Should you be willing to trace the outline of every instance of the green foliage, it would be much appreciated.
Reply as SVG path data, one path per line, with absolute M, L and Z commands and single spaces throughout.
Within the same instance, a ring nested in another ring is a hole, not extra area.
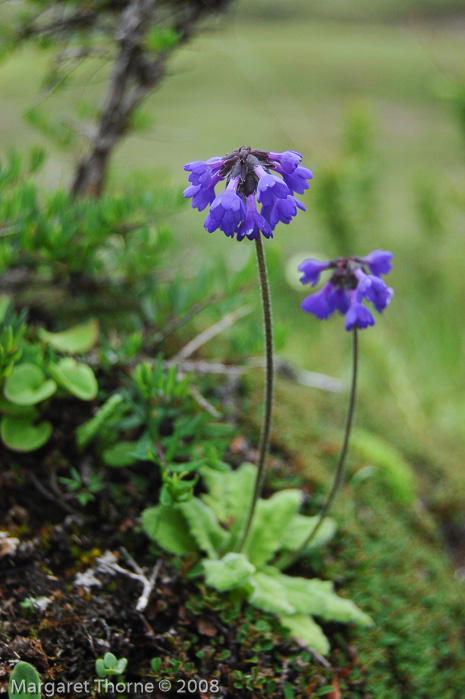
M 33 422 L 37 414 L 33 413 L 29 416 L 12 416 L 4 415 L 0 421 L 0 433 L 3 443 L 10 449 L 17 452 L 28 452 L 37 450 L 45 444 L 50 438 L 52 431 L 52 424 L 48 421 L 43 421 L 35 425 Z
M 103 479 L 103 475 L 101 472 L 91 471 L 84 482 L 82 477 L 74 467 L 71 467 L 70 471 L 71 477 L 60 476 L 59 481 L 67 488 L 68 492 L 73 493 L 76 499 L 83 507 L 89 502 L 93 501 L 95 498 L 95 494 L 101 491 L 104 486 Z
M 202 498 L 192 497 L 188 502 L 170 506 L 160 505 L 146 509 L 142 514 L 143 527 L 148 536 L 164 549 L 178 555 L 206 555 L 202 560 L 202 568 L 207 584 L 221 592 L 228 591 L 245 599 L 258 608 L 284 618 L 283 626 L 319 652 L 328 653 L 329 645 L 321 629 L 313 620 L 314 615 L 324 620 L 368 626 L 373 622 L 350 601 L 336 596 L 331 582 L 287 576 L 273 564 L 276 555 L 309 530 L 302 522 L 306 518 L 298 513 L 302 497 L 300 491 L 289 489 L 276 493 L 267 500 L 260 499 L 244 552 L 238 553 L 233 550 L 237 540 L 238 528 L 244 521 L 244 495 L 251 492 L 255 475 L 251 464 L 244 464 L 235 471 L 227 468 L 218 472 L 203 466 L 201 472 L 208 489 Z M 319 543 L 325 542 L 329 534 L 328 529 Z
M 58 359 L 55 350 L 60 351 L 58 347 L 54 348 L 49 336 L 28 327 L 24 313 L 19 317 L 12 311 L 13 305 L 3 297 L 0 312 L 3 318 L 0 334 L 2 341 L 0 348 L 0 365 L 3 358 L 3 364 L 0 373 L 0 435 L 4 444 L 13 451 L 22 452 L 33 451 L 43 446 L 50 438 L 53 427 L 48 420 L 37 422 L 51 399 L 60 400 L 61 389 L 83 400 L 91 400 L 96 397 L 98 389 L 97 383 L 91 367 L 83 363 L 77 363 L 71 356 Z M 76 337 L 75 328 L 63 332 L 64 336 Z M 58 344 L 67 352 L 66 341 L 59 340 Z
M 412 469 L 401 454 L 395 448 L 379 437 L 357 428 L 353 434 L 351 440 L 352 453 L 362 459 L 367 465 L 374 466 L 379 477 L 389 490 L 393 498 L 400 503 L 413 504 L 415 500 L 415 483 Z
M 45 374 L 39 366 L 31 363 L 25 362 L 14 367 L 10 376 L 6 379 L 4 387 L 4 394 L 7 399 L 13 403 L 22 406 L 30 406 L 39 403 L 53 395 L 57 389 L 57 385 L 53 379 L 46 379 Z
M 93 400 L 97 396 L 98 390 L 98 386 L 95 376 L 91 367 L 83 363 L 78 363 L 73 357 L 64 357 L 54 364 L 50 365 L 49 370 L 51 374 L 58 384 L 77 397 L 82 400 L 87 401 Z
M 95 438 L 120 420 L 125 409 L 121 410 L 124 399 L 123 394 L 115 393 L 101 406 L 96 414 L 88 421 L 79 426 L 76 431 L 76 435 L 77 443 L 80 448 L 84 448 Z
M 21 661 L 16 664 L 10 677 L 8 691 L 9 699 L 41 699 L 41 683 L 40 676 L 32 665 L 23 661 Z
M 116 676 L 120 676 L 126 671 L 128 660 L 124 658 L 117 659 L 113 653 L 107 652 L 102 658 L 98 658 L 95 663 L 95 667 L 97 675 L 102 678 L 106 678 Z
M 63 353 L 78 354 L 87 352 L 97 343 L 99 330 L 98 322 L 93 319 L 83 324 L 77 325 L 65 331 L 54 333 L 46 331 L 43 327 L 38 330 L 38 337 L 44 342 L 52 346 L 58 351 Z
M 8 296 L 4 295 L 0 295 L 0 380 L 6 378 L 11 372 L 15 363 L 20 359 L 22 352 L 20 344 L 26 329 L 26 313 L 22 312 L 19 316 L 14 312 L 13 307 Z
M 153 364 L 147 361 L 136 364 L 121 390 L 109 397 L 92 418 L 78 427 L 76 435 L 78 445 L 82 450 L 92 443 L 106 465 L 113 468 L 122 468 L 142 462 L 151 462 L 160 468 L 162 481 L 159 499 L 161 506 L 187 503 L 193 498 L 193 491 L 198 479 L 197 471 L 207 464 L 213 469 L 222 467 L 218 454 L 224 451 L 231 429 L 230 425 L 213 422 L 211 418 L 198 404 L 192 394 L 192 377 L 181 375 L 174 364 L 167 365 L 160 356 Z M 205 513 L 201 502 L 196 517 Z M 191 510 L 186 505 L 186 516 Z
M 342 153 L 334 163 L 326 166 L 319 173 L 318 179 L 315 183 L 314 202 L 321 220 L 333 242 L 333 248 L 336 255 L 349 255 L 356 247 L 357 241 L 361 240 L 361 234 L 372 226 L 376 217 L 376 191 L 375 160 L 372 148 L 372 119 L 365 105 L 354 105 L 348 115 Z

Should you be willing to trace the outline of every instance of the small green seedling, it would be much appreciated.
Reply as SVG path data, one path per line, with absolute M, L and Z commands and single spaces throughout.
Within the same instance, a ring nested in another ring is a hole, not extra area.
M 97 658 L 95 665 L 97 675 L 102 678 L 106 678 L 112 676 L 121 675 L 125 672 L 128 662 L 126 658 L 117 659 L 113 653 L 107 651 L 103 658 Z
M 8 691 L 9 699 L 41 699 L 41 681 L 39 675 L 33 666 L 26 662 L 20 661 L 16 665 L 10 677 Z

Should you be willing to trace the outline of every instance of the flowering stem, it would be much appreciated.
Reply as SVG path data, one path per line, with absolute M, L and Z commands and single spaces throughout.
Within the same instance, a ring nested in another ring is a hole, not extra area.
M 293 552 L 288 555 L 283 557 L 277 564 L 280 569 L 287 568 L 298 559 L 301 554 L 310 544 L 316 535 L 329 511 L 340 486 L 342 480 L 352 424 L 356 400 L 357 373 L 358 363 L 358 348 L 357 327 L 355 326 L 352 332 L 353 339 L 352 364 L 352 376 L 348 408 L 346 419 L 343 442 L 341 448 L 335 475 L 331 490 L 321 512 L 319 519 L 315 526 L 300 546 Z
M 266 468 L 266 459 L 269 448 L 272 417 L 273 395 L 273 346 L 271 300 L 267 274 L 265 255 L 260 235 L 255 241 L 262 300 L 265 337 L 265 410 L 259 445 L 259 453 L 257 465 L 257 475 L 252 499 L 246 523 L 237 548 L 238 552 L 242 550 L 247 539 L 255 511 L 256 505 L 262 491 Z

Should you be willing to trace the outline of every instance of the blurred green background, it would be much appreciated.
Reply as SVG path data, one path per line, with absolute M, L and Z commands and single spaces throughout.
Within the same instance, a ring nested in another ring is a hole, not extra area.
M 167 172 L 180 187 L 186 182 L 183 163 L 225 153 L 243 144 L 273 150 L 295 149 L 303 153 L 303 163 L 314 170 L 315 179 L 302 199 L 308 209 L 288 226 L 280 225 L 266 249 L 279 249 L 285 265 L 274 272 L 273 289 L 277 325 L 287 325 L 287 342 L 279 354 L 302 368 L 348 379 L 351 346 L 340 319 L 321 324 L 298 309 L 306 289 L 298 289 L 296 266 L 306 255 L 325 257 L 382 248 L 394 251 L 394 268 L 390 281 L 397 296 L 374 330 L 361 334 L 362 363 L 359 422 L 414 452 L 460 453 L 465 435 L 464 365 L 463 360 L 465 277 L 462 270 L 465 194 L 465 147 L 453 95 L 465 76 L 465 14 L 462 2 L 441 0 L 367 0 L 355 3 L 344 0 L 243 0 L 224 18 L 174 56 L 168 78 L 143 107 L 140 121 L 144 128 L 121 144 L 112 163 L 112 179 L 117 183 L 136 170 L 144 170 L 154 177 Z M 1 65 L 0 150 L 42 142 L 52 151 L 43 186 L 69 185 L 75 156 L 58 151 L 27 121 L 28 109 L 42 101 L 41 84 L 48 54 L 27 48 Z M 180 274 L 195 274 L 195 264 L 201 255 L 222 255 L 238 270 L 251 253 L 251 247 L 202 230 L 203 216 L 187 205 L 175 224 L 181 247 Z M 70 87 L 46 98 L 44 109 L 73 117 L 76 107 L 92 117 L 106 81 L 105 70 L 88 68 L 75 73 Z M 6 17 L 10 9 L 6 4 L 0 10 Z

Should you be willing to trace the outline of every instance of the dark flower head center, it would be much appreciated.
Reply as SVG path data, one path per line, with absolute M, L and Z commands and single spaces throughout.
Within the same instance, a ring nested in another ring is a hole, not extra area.
M 255 172 L 255 168 L 260 165 L 267 170 L 273 168 L 273 164 L 269 156 L 268 152 L 258 149 L 253 149 L 249 147 L 242 146 L 225 156 L 223 165 L 219 172 L 222 177 L 227 177 L 228 181 L 233 178 L 239 177 L 239 182 L 237 188 L 238 195 L 248 197 L 256 192 L 259 178 Z
M 349 291 L 356 289 L 359 282 L 359 278 L 356 273 L 359 270 L 366 274 L 367 270 L 366 266 L 363 260 L 356 256 L 348 256 L 350 257 L 337 258 L 330 261 L 328 265 L 328 269 L 333 269 L 334 271 L 329 281 L 336 287 L 341 287 Z

